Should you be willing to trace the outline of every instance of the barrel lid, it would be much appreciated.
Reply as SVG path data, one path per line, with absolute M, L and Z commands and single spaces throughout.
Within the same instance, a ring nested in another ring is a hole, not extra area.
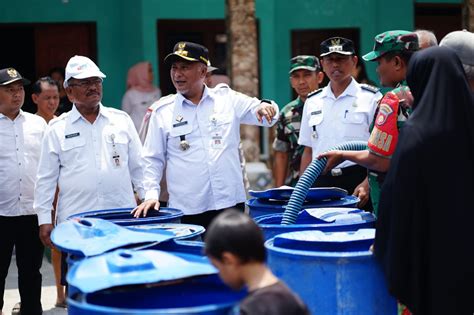
M 205 228 L 199 225 L 190 224 L 172 223 L 153 223 L 149 224 L 144 224 L 130 225 L 125 227 L 131 230 L 150 233 L 161 233 L 161 231 L 168 231 L 174 233 L 176 239 L 181 238 L 188 237 L 194 235 L 198 235 L 204 233 Z
M 353 251 L 367 251 L 373 243 L 375 238 L 375 229 L 360 229 L 356 231 L 338 232 L 324 232 L 315 230 L 307 231 L 301 231 L 285 233 L 275 236 L 273 243 L 275 247 L 288 249 L 310 251 L 330 252 Z
M 163 242 L 175 238 L 174 233 L 167 231 L 162 231 L 158 233 L 146 233 L 129 230 L 106 220 L 89 218 L 85 219 L 68 220 L 56 226 L 51 235 L 51 239 L 54 245 L 64 252 L 87 257 L 101 254 L 110 250 L 135 244 Z
M 308 208 L 301 211 L 297 219 L 297 223 L 323 223 L 346 224 L 350 224 L 361 223 L 365 222 L 364 217 L 370 213 L 364 211 L 357 208 L 328 207 L 327 207 L 323 208 Z
M 302 208 L 322 207 L 341 207 L 354 206 L 360 201 L 358 197 L 350 195 L 343 197 L 339 199 L 331 199 L 315 201 L 316 200 L 307 200 L 303 203 Z M 248 207 L 274 208 L 272 209 L 279 208 L 284 209 L 288 203 L 288 200 L 279 200 L 267 199 L 254 198 L 247 200 Z
M 88 293 L 119 286 L 129 285 L 148 284 L 174 280 L 183 279 L 196 276 L 216 274 L 217 270 L 203 257 L 195 256 L 196 255 L 169 253 L 156 250 L 148 250 L 136 251 L 120 249 L 113 252 L 98 256 L 85 259 L 73 265 L 67 276 L 68 283 L 83 292 Z
M 159 211 L 152 209 L 148 212 L 146 217 L 134 218 L 131 213 L 134 208 L 119 208 L 111 209 L 95 210 L 91 210 L 84 212 L 77 213 L 69 217 L 68 219 L 75 218 L 86 218 L 103 219 L 114 222 L 118 223 L 122 223 L 121 225 L 129 225 L 124 223 L 131 222 L 135 222 L 139 223 L 141 222 L 145 222 L 156 219 L 168 219 L 179 218 L 183 216 L 183 212 L 181 210 L 173 208 L 161 207 Z
M 335 187 L 317 187 L 315 188 L 310 188 L 307 193 L 306 200 L 313 201 L 319 201 L 331 199 L 339 199 L 344 197 L 348 195 L 347 191 L 341 188 Z M 288 186 L 280 186 L 282 187 L 267 189 L 269 190 L 259 191 L 250 190 L 249 195 L 257 198 L 264 199 L 289 200 L 295 188 Z

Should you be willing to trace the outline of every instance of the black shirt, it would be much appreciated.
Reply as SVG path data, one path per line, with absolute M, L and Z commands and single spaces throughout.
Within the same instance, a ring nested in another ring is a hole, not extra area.
M 306 315 L 310 314 L 308 309 L 302 300 L 297 296 L 283 283 L 279 281 L 275 284 L 252 291 L 239 305 L 239 314 L 244 315 Z

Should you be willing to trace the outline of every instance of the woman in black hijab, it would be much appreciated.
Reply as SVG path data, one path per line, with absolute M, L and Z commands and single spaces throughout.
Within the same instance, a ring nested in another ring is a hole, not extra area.
M 382 264 L 387 279 L 390 292 L 411 310 L 414 315 L 437 314 L 474 314 L 474 109 L 474 104 L 461 63 L 455 53 L 445 47 L 435 47 L 420 51 L 413 56 L 408 69 L 407 81 L 414 97 L 413 112 L 401 130 L 398 145 L 383 187 L 380 202 L 375 248 L 375 254 Z

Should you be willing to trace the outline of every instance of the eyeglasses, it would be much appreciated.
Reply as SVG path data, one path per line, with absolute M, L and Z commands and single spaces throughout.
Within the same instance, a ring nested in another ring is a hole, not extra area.
M 97 78 L 97 79 L 86 80 L 82 80 L 77 83 L 69 83 L 68 86 L 77 86 L 84 89 L 94 85 L 96 86 L 101 85 L 103 81 L 101 78 Z

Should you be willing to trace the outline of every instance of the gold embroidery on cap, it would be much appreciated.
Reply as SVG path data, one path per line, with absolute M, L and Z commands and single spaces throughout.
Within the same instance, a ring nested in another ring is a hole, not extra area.
M 18 74 L 16 70 L 12 68 L 8 68 L 10 69 L 7 69 L 7 73 L 10 77 L 14 78 L 18 76 Z
M 339 46 L 340 44 L 340 40 L 341 42 L 340 38 L 334 38 L 336 39 L 332 39 L 331 42 L 331 46 Z

